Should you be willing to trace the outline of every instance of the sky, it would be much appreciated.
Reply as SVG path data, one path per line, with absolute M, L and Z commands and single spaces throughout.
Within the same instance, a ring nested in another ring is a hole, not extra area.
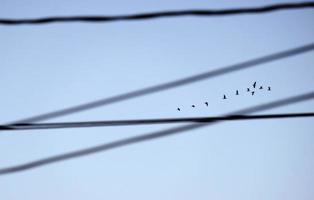
M 282 11 L 265 14 L 218 17 L 187 17 L 125 22 L 89 24 L 83 23 L 53 24 L 38 26 L 0 26 L 0 83 L 1 87 L 0 110 L 0 122 L 4 124 L 37 115 L 105 98 L 150 86 L 221 68 L 252 59 L 312 43 L 314 34 L 313 9 Z M 175 135 L 119 148 L 0 177 L 0 199 L 12 200 L 63 199 L 170 199 L 214 199 L 263 200 L 294 199 L 309 200 L 314 198 L 314 151 L 313 118 L 301 119 L 289 119 L 224 122 Z M 176 88 L 69 115 L 51 119 L 44 122 L 60 122 L 154 118 L 218 116 L 241 109 L 313 91 L 314 51 L 302 54 Z M 0 168 L 11 166 L 50 156 L 170 128 L 181 125 L 150 125 L 126 127 L 107 127 L 72 129 L 19 131 L 14 132 L 2 131 L 0 142 Z M 31 18 L 61 15 L 113 15 L 155 11 L 189 9 L 217 9 L 256 6 L 282 2 L 266 0 L 244 1 L 182 1 L 176 0 L 168 1 L 92 0 L 46 1 L 32 0 L 26 1 L 0 0 L 0 18 Z M 301 112 L 314 112 L 314 101 L 308 101 L 265 111 L 258 114 Z M 253 96 L 245 91 L 255 82 L 260 86 L 272 86 L 272 91 L 260 90 Z M 239 96 L 234 95 L 236 90 L 240 92 Z M 229 98 L 223 101 L 223 94 Z M 207 108 L 204 102 L 210 103 Z

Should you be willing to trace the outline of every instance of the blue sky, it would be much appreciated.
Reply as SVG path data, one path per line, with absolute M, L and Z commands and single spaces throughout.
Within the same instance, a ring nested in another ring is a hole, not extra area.
M 4 123 L 112 96 L 118 94 L 212 70 L 254 58 L 312 43 L 314 34 L 313 9 L 283 11 L 267 14 L 204 18 L 190 17 L 131 22 L 123 22 L 103 24 L 56 24 L 37 26 L 0 27 L 0 72 L 1 76 L 0 121 Z M 10 175 L 0 177 L 0 199 L 193 199 L 313 199 L 314 170 L 313 119 L 285 119 L 258 121 L 226 122 L 161 139 L 117 149 Z M 244 70 L 170 90 L 50 120 L 50 122 L 174 117 L 215 116 L 251 106 L 313 91 L 314 57 L 312 51 L 304 54 L 273 62 L 255 68 Z M 0 148 L 0 168 L 61 153 L 109 142 L 119 139 L 165 129 L 176 125 L 155 125 L 151 126 L 119 127 L 56 130 L 43 130 L 1 133 Z M 277 1 L 217 1 L 213 2 L 197 1 L 103 1 L 37 1 L 15 1 L 1 0 L 0 17 L 18 18 L 57 15 L 104 14 L 120 14 L 178 9 L 206 8 L 211 9 L 266 5 Z M 262 112 L 271 113 L 303 112 L 314 110 L 314 102 L 311 101 Z M 272 92 L 261 91 L 252 97 L 243 91 L 255 81 L 264 86 L 272 86 Z M 223 93 L 231 97 L 226 101 L 221 100 Z M 240 96 L 233 96 L 236 89 L 240 90 Z M 204 105 L 205 101 L 209 101 L 209 108 Z M 195 109 L 190 108 L 192 104 L 196 105 Z M 179 113 L 177 107 L 183 109 Z

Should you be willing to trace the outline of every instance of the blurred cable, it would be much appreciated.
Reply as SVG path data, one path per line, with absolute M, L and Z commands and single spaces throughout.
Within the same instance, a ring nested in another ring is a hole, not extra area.
M 92 147 L 66 153 L 45 158 L 37 160 L 14 166 L 12 166 L 0 169 L 0 175 L 2 175 L 14 173 L 32 169 L 42 166 L 48 165 L 54 163 L 76 158 L 92 154 L 110 150 L 120 147 L 127 146 L 129 145 L 152 140 L 185 132 L 190 130 L 194 130 L 199 128 L 204 127 L 218 123 L 223 121 L 215 121 L 211 123 L 195 123 L 159 131 L 142 135 L 119 140 L 113 142 L 107 143 Z M 295 96 L 255 106 L 243 109 L 228 114 L 225 116 L 241 115 L 245 115 L 253 113 L 258 112 L 269 110 L 275 108 L 281 107 L 314 99 L 314 91 L 308 93 Z
M 249 60 L 217 69 L 198 74 L 168 82 L 124 93 L 102 99 L 71 107 L 34 116 L 26 118 L 5 124 L 33 123 L 40 121 L 49 120 L 55 118 L 93 109 L 103 106 L 109 105 L 120 102 L 128 100 L 171 89 L 187 85 L 201 81 L 224 75 L 232 73 L 238 71 L 255 67 L 271 62 L 309 52 L 314 50 L 314 43 L 309 44 L 305 45 L 283 51 L 275 53 L 261 57 Z
M 107 16 L 101 15 L 103 16 L 56 16 L 39 18 L 31 19 L 18 19 L 0 18 L 0 25 L 20 25 L 25 24 L 32 25 L 36 25 L 52 23 L 62 23 L 77 22 L 94 23 L 120 21 L 126 21 L 145 20 L 159 18 L 163 18 L 189 16 L 200 16 L 204 17 L 213 16 L 241 15 L 246 14 L 257 14 L 277 11 L 282 10 L 301 9 L 314 7 L 314 2 L 302 2 L 298 3 L 285 3 L 269 5 L 264 6 L 260 7 L 244 8 L 224 9 L 218 10 L 191 10 L 171 11 L 144 13 L 127 15 Z

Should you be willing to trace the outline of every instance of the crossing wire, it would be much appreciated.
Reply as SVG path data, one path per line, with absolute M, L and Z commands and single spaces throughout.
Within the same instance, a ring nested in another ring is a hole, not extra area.
M 243 70 L 258 67 L 264 64 L 292 57 L 298 55 L 302 54 L 307 53 L 314 50 L 314 43 L 309 43 L 309 44 L 270 54 L 260 57 L 248 60 L 235 64 L 230 65 L 213 70 L 182 78 L 171 81 L 158 84 L 127 92 L 105 98 L 70 107 L 50 112 L 45 113 L 14 121 L 6 124 L 31 123 L 47 120 L 93 109 L 103 106 L 107 106 L 116 103 L 152 94 L 180 87 L 221 76 Z
M 63 161 L 102 152 L 138 143 L 157 139 L 170 136 L 176 134 L 181 134 L 186 131 L 193 130 L 219 123 L 220 121 L 215 121 L 210 123 L 196 123 L 176 127 L 151 133 L 146 134 L 127 138 L 91 147 L 70 152 L 61 154 L 32 161 L 22 164 L 8 167 L 0 169 L 0 175 L 10 174 L 40 167 Z M 307 101 L 314 99 L 314 91 L 308 93 L 302 94 L 279 100 L 243 109 L 228 114 L 225 116 L 234 115 L 245 115 L 257 112 L 265 111 L 271 109 L 285 106 Z

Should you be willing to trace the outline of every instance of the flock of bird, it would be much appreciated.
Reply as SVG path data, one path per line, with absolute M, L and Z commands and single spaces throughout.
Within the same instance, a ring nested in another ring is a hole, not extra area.
M 261 86 L 257 87 L 257 83 L 256 81 L 252 84 L 253 88 L 247 88 L 246 92 L 249 93 L 247 92 L 251 93 L 252 97 L 255 93 L 255 90 L 262 90 L 264 89 L 263 86 Z M 239 90 L 236 90 L 235 95 L 240 95 Z M 222 99 L 226 100 L 227 98 L 226 94 L 224 94 Z M 269 86 L 267 86 L 267 91 L 271 91 L 271 87 Z M 207 107 L 209 106 L 208 102 L 204 102 L 204 103 Z M 190 106 L 193 108 L 197 107 L 193 104 L 193 105 Z M 181 107 L 180 109 L 178 106 L 177 111 L 181 111 Z

